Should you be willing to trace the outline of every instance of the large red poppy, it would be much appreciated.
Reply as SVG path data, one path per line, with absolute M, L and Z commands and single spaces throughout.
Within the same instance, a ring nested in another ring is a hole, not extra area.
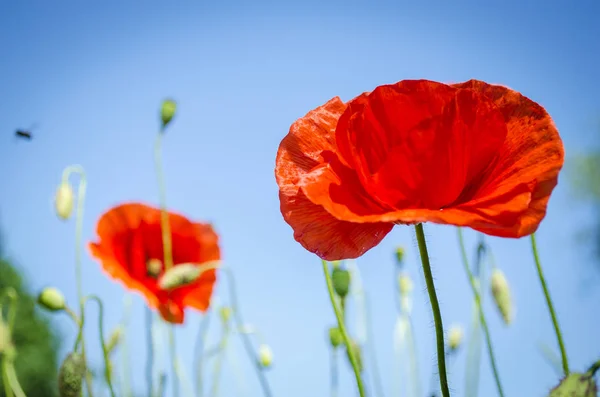
M 165 270 L 163 264 L 163 247 L 160 210 L 140 203 L 127 203 L 112 208 L 102 215 L 97 225 L 98 242 L 89 244 L 92 255 L 100 261 L 105 272 L 131 290 L 135 290 L 143 294 L 151 307 L 158 309 L 165 320 L 175 323 L 182 323 L 184 319 L 184 309 L 189 306 L 204 312 L 209 307 L 213 286 L 216 278 L 215 270 L 204 271 L 194 283 L 167 292 L 159 288 L 158 281 Z M 200 264 L 220 259 L 220 250 L 218 244 L 218 237 L 211 225 L 193 222 L 181 215 L 169 212 L 169 219 L 172 236 L 172 249 L 174 266 L 186 263 Z M 148 263 L 159 264 L 158 269 L 149 269 Z
M 557 129 L 543 107 L 511 89 L 474 80 L 451 85 L 425 80 L 406 80 L 390 85 L 380 86 L 345 103 L 336 97 L 295 122 L 279 147 L 275 168 L 282 214 L 294 231 L 294 237 L 308 250 L 327 260 L 355 258 L 379 243 L 395 224 L 430 222 L 469 227 L 490 235 L 517 238 L 533 233 L 545 215 L 548 201 L 564 162 L 564 151 Z

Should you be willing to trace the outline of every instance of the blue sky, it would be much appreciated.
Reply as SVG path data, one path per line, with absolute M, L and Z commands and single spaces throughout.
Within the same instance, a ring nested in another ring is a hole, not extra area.
M 585 150 L 598 132 L 600 49 L 597 1 L 580 1 L 576 6 L 558 2 L 526 2 L 430 4 L 302 1 L 295 4 L 257 1 L 250 3 L 132 3 L 4 2 L 0 5 L 0 178 L 3 184 L 0 213 L 8 253 L 22 265 L 34 288 L 57 285 L 72 303 L 76 297 L 73 269 L 74 223 L 61 224 L 52 212 L 51 201 L 63 168 L 76 162 L 86 168 L 89 183 L 84 229 L 85 241 L 93 239 L 95 219 L 111 205 L 128 200 L 158 202 L 151 152 L 162 98 L 173 97 L 179 102 L 177 117 L 165 138 L 164 157 L 169 206 L 198 220 L 212 221 L 221 235 L 225 261 L 235 270 L 245 319 L 258 327 L 275 352 L 275 365 L 269 376 L 276 397 L 328 396 L 328 354 L 324 330 L 334 323 L 318 259 L 295 242 L 290 228 L 281 217 L 273 171 L 276 149 L 293 121 L 337 94 L 345 101 L 378 85 L 417 77 L 453 83 L 475 78 L 515 88 L 546 107 L 562 133 L 568 157 Z M 600 299 L 599 280 L 574 234 L 586 225 L 592 210 L 574 201 L 564 172 L 538 234 L 541 253 L 574 369 L 584 369 L 600 355 L 597 309 Z M 490 239 L 497 260 L 510 281 L 517 307 L 516 322 L 509 328 L 503 327 L 492 306 L 487 307 L 500 370 L 507 396 L 541 396 L 556 382 L 556 376 L 535 348 L 539 341 L 554 345 L 554 337 L 532 261 L 528 239 L 514 240 Z M 408 266 L 416 281 L 414 316 L 423 385 L 428 385 L 434 357 L 433 326 L 411 228 L 397 227 L 383 242 L 358 261 L 365 287 L 371 294 L 375 342 L 387 396 L 391 396 L 393 373 L 391 343 L 395 318 L 393 294 L 393 249 L 398 245 L 406 246 Z M 445 324 L 470 321 L 471 297 L 452 228 L 425 225 Z M 97 263 L 85 256 L 84 288 L 101 296 L 107 307 L 106 326 L 109 330 L 121 319 L 124 288 L 103 275 Z M 144 323 L 142 299 L 134 295 L 130 334 L 135 388 L 144 391 Z M 189 364 L 199 317 L 188 312 L 188 324 L 176 332 L 182 358 Z M 451 388 L 458 397 L 464 392 L 464 353 L 451 369 Z M 486 355 L 482 359 L 481 396 L 496 395 Z M 249 397 L 261 393 L 245 357 L 239 356 Z M 222 396 L 236 395 L 234 372 L 227 366 L 223 373 Z M 15 141 L 14 129 L 27 127 L 39 123 L 32 142 Z M 76 334 L 65 316 L 55 319 L 69 345 Z M 342 395 L 353 395 L 351 372 L 344 364 Z M 91 358 L 99 361 L 100 350 L 94 343 Z M 87 332 L 90 343 L 97 335 L 93 325 Z M 467 232 L 468 243 L 475 243 L 475 233 Z M 226 299 L 224 288 L 216 291 Z

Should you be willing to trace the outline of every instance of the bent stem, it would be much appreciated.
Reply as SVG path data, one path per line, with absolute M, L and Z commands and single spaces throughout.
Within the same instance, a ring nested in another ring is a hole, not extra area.
M 469 281 L 475 300 L 475 305 L 479 315 L 479 320 L 483 329 L 491 365 L 498 393 L 502 397 L 504 396 L 503 390 L 500 379 L 495 358 L 493 347 L 489 330 L 481 302 L 481 296 L 474 277 L 469 265 L 468 258 L 464 242 L 463 234 L 461 228 L 457 226 L 457 231 L 463 265 Z
M 558 322 L 554 307 L 551 298 L 543 272 L 537 248 L 535 233 L 531 234 L 531 245 L 534 258 L 537 269 L 538 277 L 542 286 L 546 301 L 551 317 L 555 331 L 562 358 L 562 365 L 565 376 L 569 375 L 570 371 L 565 347 L 561 331 Z
M 99 311 L 98 318 L 99 335 L 101 343 L 105 367 L 104 373 L 106 382 L 109 388 L 110 393 L 111 397 L 115 397 L 114 389 L 112 383 L 112 376 L 110 368 L 110 363 L 109 352 L 106 343 L 104 335 L 103 325 L 104 311 L 103 304 L 99 297 L 95 295 L 91 295 L 86 298 L 89 300 L 93 300 L 97 303 Z
M 600 359 L 590 366 L 590 367 L 586 373 L 589 377 L 593 377 L 595 374 L 600 368 Z
M 240 332 L 243 344 L 248 355 L 253 363 L 265 397 L 271 397 L 272 395 L 271 389 L 262 367 L 258 356 L 253 347 L 249 334 L 245 332 Z M 232 270 L 226 267 L 220 267 L 220 269 L 224 271 L 228 278 L 228 282 L 230 298 L 230 304 L 237 329 L 242 330 L 244 329 L 244 324 L 239 307 L 234 276 Z
M 443 397 L 450 397 L 446 369 L 445 356 L 444 333 L 442 319 L 432 274 L 426 242 L 424 234 L 423 225 L 420 223 L 415 225 L 415 229 L 422 265 L 424 276 L 426 283 L 434 319 L 436 334 L 437 356 L 440 384 Z
M 337 305 L 334 292 L 333 285 L 327 261 L 322 260 L 322 264 L 325 278 L 330 299 L 337 320 L 338 326 L 343 338 L 355 377 L 360 397 L 365 397 L 364 387 L 358 363 L 355 353 L 355 349 L 353 347 L 345 325 L 344 318 L 341 310 Z
M 12 389 L 10 385 L 10 381 L 8 375 L 8 361 L 7 357 L 3 357 L 2 360 L 1 364 L 2 368 L 1 368 L 3 384 L 4 388 L 4 393 L 6 397 L 14 397 L 14 395 Z

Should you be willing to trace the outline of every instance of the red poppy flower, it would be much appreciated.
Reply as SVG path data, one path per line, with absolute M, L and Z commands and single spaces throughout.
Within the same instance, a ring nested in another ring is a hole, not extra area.
M 282 214 L 294 231 L 294 237 L 307 249 L 328 260 L 355 258 L 379 243 L 395 224 L 411 224 L 425 222 L 469 227 L 489 235 L 518 238 L 533 233 L 545 215 L 548 201 L 564 162 L 564 150 L 557 130 L 544 108 L 511 89 L 474 80 L 451 85 L 425 80 L 405 80 L 392 85 L 380 86 L 345 103 L 336 97 L 295 122 L 279 147 L 275 168 Z
M 183 323 L 185 307 L 191 307 L 205 312 L 209 306 L 215 277 L 215 270 L 206 270 L 194 283 L 169 291 L 159 289 L 158 280 L 164 271 L 163 260 L 163 248 L 160 209 L 137 203 L 127 203 L 112 208 L 102 215 L 97 225 L 97 232 L 100 242 L 88 244 L 92 255 L 101 262 L 104 271 L 113 278 L 120 281 L 129 289 L 142 293 L 151 307 L 158 309 L 165 320 L 175 323 Z M 172 250 L 174 267 L 184 263 L 200 264 L 220 259 L 220 250 L 218 244 L 218 236 L 210 225 L 192 222 L 181 215 L 169 212 L 169 218 L 172 236 Z M 153 269 L 149 268 L 149 263 L 157 267 Z

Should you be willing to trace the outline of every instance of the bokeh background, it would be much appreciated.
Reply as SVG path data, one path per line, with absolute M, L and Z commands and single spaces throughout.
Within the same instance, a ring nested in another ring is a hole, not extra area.
M 600 31 L 598 2 L 461 2 L 420 4 L 416 2 L 307 2 L 288 2 L 7 2 L 0 2 L 0 216 L 5 254 L 23 273 L 33 293 L 48 284 L 61 288 L 71 303 L 77 301 L 74 274 L 74 222 L 60 223 L 52 211 L 52 198 L 64 167 L 74 163 L 84 165 L 88 176 L 84 240 L 94 240 L 95 220 L 112 205 L 130 200 L 158 203 L 151 147 L 158 127 L 158 109 L 164 97 L 178 100 L 178 113 L 165 139 L 164 157 L 169 207 L 198 220 L 213 221 L 221 237 L 225 261 L 236 271 L 243 316 L 260 330 L 276 355 L 269 377 L 276 396 L 299 397 L 329 395 L 329 370 L 326 329 L 336 322 L 327 297 L 319 260 L 294 241 L 291 228 L 281 218 L 273 168 L 278 145 L 293 121 L 337 94 L 345 101 L 380 84 L 419 78 L 455 83 L 473 78 L 508 85 L 543 105 L 553 117 L 564 140 L 568 160 L 538 235 L 538 243 L 573 368 L 582 370 L 600 357 L 599 277 L 591 239 L 580 238 L 599 219 L 593 201 L 582 200 L 569 183 L 572 159 L 593 150 L 600 134 Z M 505 328 L 486 297 L 492 335 L 507 396 L 542 396 L 557 382 L 557 375 L 537 349 L 540 341 L 554 347 L 555 340 L 527 240 L 493 239 L 487 239 L 510 283 L 517 309 L 514 325 Z M 395 317 L 393 251 L 398 244 L 407 247 L 407 263 L 417 285 L 414 311 L 422 384 L 427 388 L 434 362 L 434 331 L 412 229 L 398 226 L 382 243 L 357 261 L 372 302 L 374 342 L 388 396 L 394 379 L 391 344 Z M 454 228 L 425 225 L 445 325 L 470 322 L 472 296 L 461 265 Z M 83 288 L 102 297 L 107 308 L 105 324 L 108 332 L 122 319 L 125 297 L 132 297 L 129 346 L 133 390 L 144 393 L 145 333 L 143 301 L 103 274 L 98 264 L 85 255 Z M 221 396 L 260 396 L 259 386 L 239 342 L 233 344 L 244 383 L 241 392 L 236 385 L 235 367 L 225 366 Z M 188 311 L 186 325 L 177 329 L 178 348 L 186 364 L 190 364 L 200 316 Z M 75 337 L 75 329 L 65 315 L 50 318 L 62 342 L 57 359 L 62 361 Z M 459 397 L 464 390 L 464 351 L 450 369 L 451 388 Z M 487 358 L 483 352 L 480 396 L 496 394 Z M 92 361 L 102 363 L 94 318 L 86 331 Z M 354 384 L 348 364 L 343 363 L 341 396 L 354 395 Z M 14 138 L 15 128 L 28 128 L 37 123 L 31 143 Z M 470 250 L 475 245 L 475 233 L 466 232 Z M 226 289 L 215 291 L 226 302 Z

